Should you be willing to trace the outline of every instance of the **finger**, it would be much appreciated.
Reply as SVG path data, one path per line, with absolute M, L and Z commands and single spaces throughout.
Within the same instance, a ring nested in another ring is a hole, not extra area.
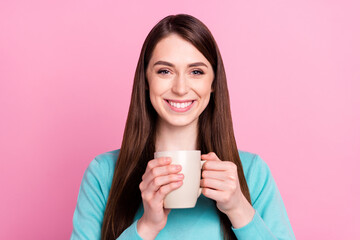
M 204 188 L 202 189 L 202 193 L 205 197 L 215 200 L 217 202 L 219 202 L 223 200 L 222 194 L 223 196 L 224 194 L 224 192 L 222 191 L 220 191 L 208 188 Z
M 171 174 L 173 175 L 162 176 L 155 178 L 151 183 L 146 186 L 145 186 L 143 181 L 140 185 L 141 194 L 144 201 L 152 201 L 157 192 L 162 186 L 172 184 L 170 183 L 182 182 L 184 175 L 182 174 Z
M 213 179 L 201 179 L 200 184 L 201 187 L 204 188 L 211 188 L 211 189 L 223 191 L 226 190 L 225 182 L 221 180 Z
M 201 159 L 205 160 L 216 161 L 221 161 L 218 157 L 214 152 L 209 152 L 211 153 L 201 155 Z
M 147 167 L 145 173 L 147 173 L 147 172 L 152 170 L 152 169 L 160 166 L 169 165 L 171 162 L 171 158 L 169 157 L 160 157 L 162 158 L 157 158 L 153 159 L 148 162 Z
M 161 166 L 153 168 L 147 172 L 143 175 L 143 180 L 145 187 L 155 178 L 160 176 L 164 176 L 177 173 L 181 171 L 181 165 L 164 165 L 166 166 Z
M 216 179 L 220 180 L 225 181 L 229 179 L 233 179 L 234 178 L 233 174 L 229 173 L 226 171 L 207 170 L 203 170 L 202 173 L 202 178 L 207 178 Z
M 180 181 L 184 179 L 184 175 L 182 174 L 171 174 L 169 175 L 161 176 L 154 178 L 148 186 L 148 190 L 154 192 L 158 191 L 161 186 L 166 185 L 170 183 Z
M 206 161 L 203 165 L 203 170 L 209 170 L 224 171 L 229 170 L 231 167 L 228 161 Z
M 166 185 L 161 186 L 154 196 L 154 200 L 158 201 L 162 201 L 165 197 L 168 194 L 172 191 L 179 188 L 183 183 L 183 181 L 175 181 L 177 182 L 173 182 Z

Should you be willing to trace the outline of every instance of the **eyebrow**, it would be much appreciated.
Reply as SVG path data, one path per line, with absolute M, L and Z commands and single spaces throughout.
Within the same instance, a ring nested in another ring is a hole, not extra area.
M 174 65 L 172 63 L 164 61 L 158 61 L 154 63 L 154 67 L 156 65 L 165 65 L 170 67 L 174 67 Z M 190 67 L 203 66 L 208 67 L 205 63 L 201 62 L 197 62 L 189 64 L 188 63 L 188 67 Z

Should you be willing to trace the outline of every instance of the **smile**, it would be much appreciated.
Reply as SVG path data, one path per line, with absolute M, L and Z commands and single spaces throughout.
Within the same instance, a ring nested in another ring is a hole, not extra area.
M 177 102 L 170 100 L 165 100 L 170 108 L 174 111 L 179 112 L 184 112 L 188 111 L 192 107 L 195 100 L 181 101 L 175 101 Z

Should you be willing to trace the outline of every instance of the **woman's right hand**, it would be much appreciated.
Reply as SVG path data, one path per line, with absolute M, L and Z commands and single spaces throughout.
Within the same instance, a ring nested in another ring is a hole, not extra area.
M 167 194 L 181 186 L 183 182 L 184 175 L 179 173 L 182 167 L 179 165 L 170 165 L 171 159 L 167 157 L 162 157 L 160 158 L 156 158 L 148 162 L 146 170 L 142 177 L 142 181 L 139 186 L 141 193 L 144 209 L 144 214 L 138 221 L 137 226 L 137 230 L 140 236 L 144 239 L 154 239 L 161 230 L 165 227 L 170 209 L 164 209 L 164 199 Z

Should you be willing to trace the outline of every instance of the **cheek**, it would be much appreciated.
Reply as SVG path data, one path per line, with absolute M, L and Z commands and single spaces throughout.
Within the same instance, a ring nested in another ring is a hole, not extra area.
M 153 107 L 155 108 L 155 103 L 154 105 L 155 101 L 154 96 L 152 94 L 150 90 L 150 101 Z
M 164 85 L 160 83 L 160 82 L 153 79 L 150 81 L 149 82 L 149 90 L 150 100 L 155 109 L 157 109 L 157 105 L 159 105 L 160 101 L 160 99 L 162 95 L 165 91 Z
M 158 105 L 156 96 L 158 95 L 153 91 L 154 90 L 150 88 L 149 95 L 150 93 L 150 99 L 152 106 L 156 109 L 157 109 L 157 105 Z
M 212 86 L 210 85 L 212 85 L 212 81 L 207 81 L 205 82 L 199 83 L 196 87 L 197 91 L 201 96 L 205 97 L 210 96 Z
M 203 104 L 204 109 L 208 104 L 210 99 L 210 98 L 212 90 L 212 81 L 210 78 L 207 82 L 202 84 L 198 89 L 199 89 L 198 93 L 200 94 L 204 101 Z
M 163 95 L 170 87 L 169 82 L 170 84 L 170 81 L 158 78 L 154 78 L 149 81 L 149 87 L 150 95 L 152 95 L 155 97 L 157 97 Z
M 149 85 L 150 98 L 151 97 L 155 98 L 155 97 L 160 95 L 162 91 L 161 89 L 161 85 L 159 85 L 156 81 L 152 81 Z

